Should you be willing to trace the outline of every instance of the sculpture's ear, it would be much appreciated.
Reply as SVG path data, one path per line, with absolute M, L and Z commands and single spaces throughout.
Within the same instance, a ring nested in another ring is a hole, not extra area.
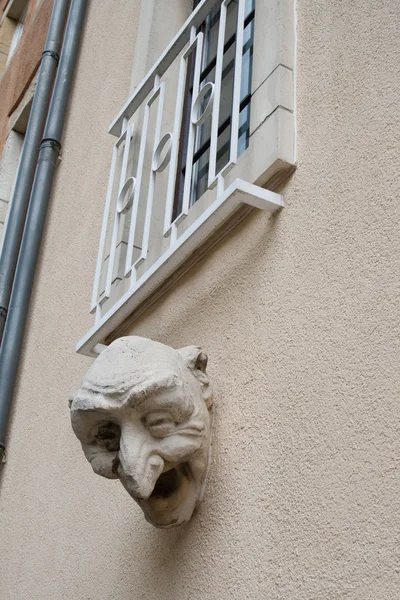
M 201 384 L 204 400 L 208 408 L 211 407 L 213 399 L 212 390 L 209 379 L 206 372 L 208 357 L 206 353 L 199 347 L 195 346 L 188 346 L 177 350 L 186 365 Z

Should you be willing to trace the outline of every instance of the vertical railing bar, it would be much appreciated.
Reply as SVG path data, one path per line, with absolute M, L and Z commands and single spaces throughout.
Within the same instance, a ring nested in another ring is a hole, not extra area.
M 221 196 L 224 192 L 225 186 L 224 177 L 222 173 L 220 172 L 216 177 L 216 194 L 217 198 Z
M 204 22 L 204 26 L 203 30 L 204 40 L 202 55 L 203 55 L 202 60 L 202 71 L 206 68 L 208 60 L 208 49 L 209 43 L 206 41 L 209 40 L 210 31 L 211 13 L 209 13 L 206 18 Z M 191 176 L 193 181 L 196 181 L 198 176 L 199 166 L 198 161 L 192 167 L 192 172 Z M 195 141 L 195 150 L 196 148 L 196 139 Z
M 117 198 L 118 198 L 125 183 L 127 179 L 127 169 L 130 149 L 130 145 L 132 134 L 132 128 L 130 125 L 126 130 L 126 135 L 124 151 L 119 185 Z
M 165 236 L 169 235 L 172 218 L 175 185 L 177 172 L 179 149 L 179 139 L 182 123 L 183 109 L 187 67 L 187 61 L 184 56 L 181 59 L 177 93 L 177 100 L 174 121 L 172 140 L 171 155 L 167 188 L 166 208 L 164 218 L 164 228 L 163 235 Z
M 115 258 L 118 234 L 121 216 L 117 209 L 118 205 L 118 197 L 126 180 L 127 169 L 132 131 L 131 126 L 127 126 L 127 119 L 124 119 L 123 127 L 125 131 L 123 135 L 125 135 L 125 144 L 122 164 L 116 204 L 111 245 L 110 247 L 109 260 L 107 271 L 104 300 L 110 297 Z
M 116 142 L 113 147 L 111 166 L 104 211 L 103 218 L 100 240 L 95 273 L 91 304 L 91 312 L 96 309 L 99 303 L 98 301 L 100 280 L 103 263 L 104 250 L 110 209 L 115 175 L 117 157 L 118 153 L 118 147 Z M 96 317 L 97 319 L 97 312 Z
M 149 114 L 150 110 L 149 103 L 146 103 L 141 133 L 141 137 L 138 161 L 136 177 L 136 181 L 129 232 L 128 244 L 127 248 L 124 277 L 127 277 L 131 273 L 131 281 L 130 285 L 133 286 L 135 282 L 135 271 L 132 272 L 133 251 L 139 207 L 139 202 L 140 194 L 143 172 L 148 130 Z
M 234 84 L 232 106 L 230 153 L 230 163 L 236 163 L 238 156 L 238 143 L 239 127 L 240 105 L 240 100 L 242 76 L 243 43 L 244 37 L 245 5 L 245 0 L 238 0 L 236 43 L 234 75 Z
M 174 174 L 173 185 L 171 193 L 171 207 L 169 210 L 170 217 L 169 219 L 168 228 L 164 230 L 164 236 L 171 234 L 170 235 L 170 248 L 174 245 L 178 237 L 178 221 L 182 215 L 182 211 L 176 218 L 172 224 L 172 209 L 173 195 L 175 187 L 175 183 L 179 145 L 178 142 L 177 147 L 174 168 Z M 193 49 L 194 45 L 196 45 L 196 53 L 198 50 L 198 38 L 201 38 L 201 50 L 200 55 L 202 55 L 203 39 L 204 36 L 202 32 L 197 33 L 196 27 L 192 27 L 190 35 L 190 44 L 182 58 L 182 62 L 181 66 L 185 65 L 183 84 L 183 94 L 186 82 L 186 69 L 187 61 Z M 179 123 L 178 136 L 181 127 L 182 113 L 181 111 L 180 125 Z M 183 105 L 183 98 L 182 100 L 182 107 Z
M 116 243 L 118 234 L 119 224 L 119 215 L 116 209 L 115 212 L 110 250 L 108 260 L 108 261 L 105 290 L 104 295 L 102 299 L 103 301 L 109 298 L 110 296 L 112 280 L 116 250 Z
M 196 125 L 194 125 L 191 119 L 193 108 L 199 92 L 202 61 L 203 39 L 203 34 L 200 32 L 197 38 L 196 51 L 195 66 L 193 84 L 192 102 L 190 110 L 190 123 L 187 147 L 185 176 L 182 207 L 181 215 L 187 215 L 189 210 L 192 179 L 193 160 L 196 131 Z
M 211 131 L 209 162 L 208 187 L 213 187 L 215 184 L 218 136 L 218 131 L 220 107 L 220 102 L 222 79 L 224 48 L 226 22 L 227 4 L 227 0 L 224 0 L 221 5 L 220 14 L 220 19 L 218 35 L 217 56 L 215 71 L 214 103 L 213 105 Z
M 134 266 L 138 266 L 147 256 L 148 250 L 153 206 L 154 196 L 154 190 L 157 173 L 152 169 L 151 171 L 146 206 L 145 219 L 141 254 Z M 163 113 L 165 94 L 165 84 L 163 81 L 159 88 L 159 99 L 156 124 L 153 147 L 152 158 L 161 138 L 161 130 L 163 117 Z
M 175 223 L 174 222 L 171 226 L 170 249 L 173 245 L 174 245 L 178 237 L 178 225 Z
M 100 321 L 102 317 L 102 306 L 100 302 L 98 302 L 95 308 L 96 308 L 95 313 L 95 325 L 97 325 Z
M 202 55 L 202 45 L 204 36 L 202 32 L 198 33 L 194 26 L 191 31 L 190 45 L 181 59 L 180 71 L 179 75 L 176 110 L 174 120 L 173 140 L 171 154 L 169 180 L 168 179 L 166 210 L 164 220 L 164 229 L 163 234 L 165 238 L 171 234 L 172 218 L 172 214 L 175 186 L 177 171 L 177 163 L 179 152 L 179 135 L 182 124 L 182 114 L 187 71 L 187 60 L 193 50 L 194 45 L 196 45 L 196 52 L 199 52 L 197 44 L 201 43 L 200 50 L 200 55 Z

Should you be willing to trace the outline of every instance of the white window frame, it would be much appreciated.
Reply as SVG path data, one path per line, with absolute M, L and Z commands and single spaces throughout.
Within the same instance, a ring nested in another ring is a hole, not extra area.
M 295 0 L 255 0 L 254 46 L 249 147 L 238 157 L 236 140 L 231 141 L 231 161 L 218 176 L 214 172 L 209 178 L 209 188 L 192 207 L 185 206 L 183 218 L 188 217 L 189 226 L 182 235 L 178 233 L 179 219 L 171 222 L 171 194 L 167 193 L 164 235 L 170 238 L 170 248 L 139 278 L 131 277 L 129 289 L 103 314 L 102 303 L 110 297 L 113 263 L 119 216 L 116 210 L 109 260 L 111 264 L 108 274 L 105 293 L 99 301 L 98 291 L 103 259 L 102 245 L 105 241 L 111 198 L 112 182 L 107 195 L 91 308 L 96 317 L 95 326 L 78 342 L 77 351 L 88 356 L 96 356 L 116 329 L 154 294 L 208 239 L 220 231 L 222 226 L 245 204 L 271 213 L 283 207 L 282 196 L 262 187 L 282 180 L 293 170 L 295 163 L 295 116 L 294 93 L 295 43 Z M 129 202 L 135 206 L 133 188 L 135 182 L 126 178 L 126 162 L 133 133 L 129 120 L 143 102 L 151 103 L 155 96 L 163 97 L 164 89 L 161 79 L 166 70 L 188 43 L 195 44 L 201 43 L 201 37 L 195 32 L 218 0 L 202 0 L 157 62 L 128 100 L 110 126 L 109 132 L 117 137 L 111 169 L 111 182 L 115 174 L 116 154 L 122 142 L 125 146 L 119 190 L 120 197 L 132 196 Z M 148 245 L 149 220 L 152 198 L 146 212 L 144 239 L 139 264 L 145 259 Z M 137 265 L 130 263 L 128 251 L 124 276 L 132 273 Z M 155 154 L 160 141 L 161 129 L 159 117 L 154 144 Z M 177 128 L 170 137 L 177 143 Z M 226 7 L 230 0 L 222 0 L 221 4 Z M 237 114 L 232 116 L 232 123 L 239 118 Z M 235 56 L 241 61 L 241 51 Z M 133 247 L 133 240 L 131 235 L 129 243 Z M 171 158 L 172 168 L 176 166 Z M 211 137 L 211 145 L 216 144 Z M 174 157 L 173 143 L 171 153 Z M 218 88 L 213 92 L 218 95 Z

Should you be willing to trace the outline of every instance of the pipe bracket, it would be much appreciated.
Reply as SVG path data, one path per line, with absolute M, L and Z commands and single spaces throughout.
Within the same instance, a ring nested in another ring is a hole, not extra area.
M 56 148 L 59 150 L 61 149 L 61 144 L 57 139 L 53 138 L 43 138 L 40 147 L 40 149 L 47 147 Z
M 42 58 L 47 55 L 55 59 L 55 60 L 57 64 L 58 65 L 60 58 L 59 54 L 57 52 L 50 50 L 44 50 L 42 54 Z

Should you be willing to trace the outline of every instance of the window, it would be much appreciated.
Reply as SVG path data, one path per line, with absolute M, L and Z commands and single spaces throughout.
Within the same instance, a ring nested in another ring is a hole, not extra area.
M 14 34 L 11 42 L 8 56 L 7 63 L 8 64 L 15 53 L 22 37 L 26 15 L 26 7 L 24 12 L 21 17 L 21 19 L 17 22 Z
M 205 248 L 227 230 L 244 205 L 273 212 L 284 206 L 281 196 L 261 186 L 274 185 L 292 171 L 295 160 L 294 84 L 294 0 L 201 0 L 196 2 L 191 15 L 128 100 L 110 126 L 109 132 L 116 137 L 111 166 L 90 310 L 95 314 L 95 326 L 78 342 L 77 351 L 92 356 L 115 335 L 115 329 L 171 285 L 171 277 L 183 272 Z
M 2 153 L 2 158 L 0 162 L 0 255 L 3 243 L 5 230 L 9 213 L 10 201 L 11 203 L 19 163 L 32 104 L 32 99 L 34 87 L 32 83 L 25 96 L 18 107 L 11 116 L 10 121 L 12 127 L 8 134 Z
M 231 2 L 228 6 L 226 18 L 227 23 L 224 40 L 220 108 L 218 128 L 217 157 L 216 172 L 221 171 L 229 161 L 229 148 L 232 113 L 234 68 L 235 63 L 236 29 L 238 6 L 237 2 Z M 253 49 L 255 0 L 247 0 L 245 7 L 243 50 L 243 60 L 241 78 L 241 95 L 240 100 L 238 154 L 240 155 L 247 147 L 249 142 L 251 86 L 251 76 Z M 190 200 L 189 204 L 193 205 L 207 189 L 209 166 L 209 152 L 211 143 L 211 121 L 208 120 L 196 130 L 195 150 L 193 160 Z M 187 76 L 183 124 L 180 141 L 178 168 L 175 191 L 173 219 L 179 214 L 182 208 L 186 165 L 185 159 L 190 121 L 190 108 L 193 97 L 193 87 L 194 65 L 193 56 L 190 56 Z M 209 14 L 198 30 L 204 34 L 204 41 L 200 85 L 204 86 L 208 83 L 215 82 L 218 37 L 220 21 L 220 6 L 216 6 Z M 204 112 L 210 97 L 210 89 L 202 101 L 200 112 Z
M 24 29 L 24 25 L 28 8 L 29 0 L 10 0 L 6 6 L 0 25 L 0 74 L 7 67 L 16 51 L 21 40 Z

